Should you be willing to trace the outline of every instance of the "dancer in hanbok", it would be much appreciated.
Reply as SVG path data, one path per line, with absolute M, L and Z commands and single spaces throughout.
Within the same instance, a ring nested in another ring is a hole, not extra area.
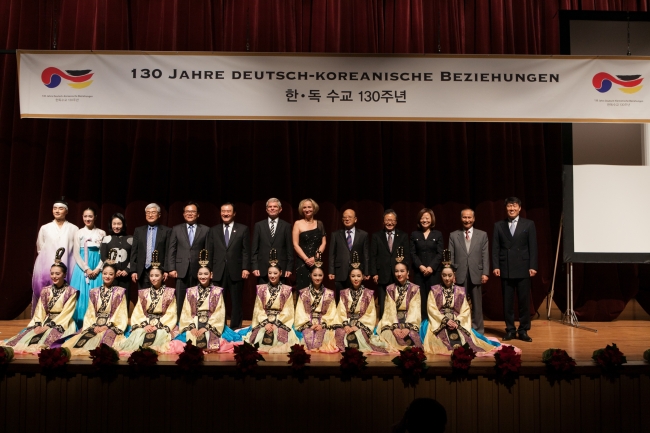
M 329 353 L 339 352 L 335 341 L 335 329 L 340 326 L 337 317 L 337 311 L 334 291 L 325 288 L 323 284 L 324 274 L 322 268 L 323 263 L 319 252 L 317 252 L 315 263 L 310 272 L 311 284 L 300 291 L 296 307 L 294 325 L 295 329 L 302 333 L 305 346 L 308 350 Z
M 38 255 L 35 262 L 32 279 L 32 286 L 33 292 L 31 313 L 33 317 L 39 299 L 42 288 L 50 284 L 50 268 L 52 259 L 59 248 L 64 248 L 64 253 L 60 260 L 68 269 L 72 270 L 74 265 L 74 237 L 79 228 L 65 219 L 68 213 L 68 205 L 63 198 L 54 203 L 52 208 L 54 220 L 42 226 L 39 231 L 36 243 Z M 70 275 L 66 275 L 66 281 L 70 282 L 71 272 Z
M 410 282 L 408 278 L 409 274 L 408 268 L 403 261 L 403 250 L 397 253 L 397 262 L 394 268 L 394 275 L 397 282 L 386 287 L 387 295 L 385 299 L 384 314 L 378 325 L 381 337 L 387 342 L 390 351 L 396 351 L 403 350 L 408 347 L 421 347 L 422 343 L 419 334 L 421 319 L 421 308 L 420 287 Z
M 115 262 L 119 252 L 113 248 L 108 254 L 107 260 L 102 271 L 103 286 L 90 290 L 89 298 L 90 302 L 84 317 L 82 330 L 63 344 L 62 346 L 70 349 L 72 355 L 88 355 L 89 351 L 102 344 L 110 346 L 119 346 L 124 339 L 124 333 L 128 323 L 127 297 L 125 288 L 114 285 L 117 269 Z
M 67 271 L 67 267 L 61 260 L 65 253 L 63 247 L 55 252 L 55 262 L 50 268 L 50 276 L 52 284 L 42 288 L 33 316 L 27 327 L 15 336 L 3 342 L 0 345 L 13 347 L 15 353 L 38 353 L 43 348 L 47 348 L 57 340 L 72 334 L 76 332 L 76 326 L 72 319 L 78 295 L 78 291 L 66 283 L 65 278 Z
M 351 288 L 341 291 L 337 311 L 339 323 L 335 331 L 336 344 L 340 351 L 344 351 L 347 346 L 365 352 L 374 352 L 387 353 L 386 344 L 373 332 L 377 322 L 377 317 L 373 291 L 366 288 L 362 284 L 364 277 L 357 255 L 353 255 L 350 274 Z
M 451 258 L 449 250 L 443 250 L 443 269 L 441 273 L 442 283 L 431 288 L 427 304 L 429 323 L 423 345 L 425 352 L 433 354 L 451 355 L 454 349 L 467 343 L 479 356 L 488 356 L 497 350 L 499 343 L 491 342 L 483 336 L 472 330 L 470 306 L 468 302 L 465 288 L 454 285 L 454 274 L 451 264 Z
M 90 290 L 102 285 L 102 278 L 98 278 L 103 266 L 100 256 L 100 246 L 106 233 L 95 226 L 96 212 L 91 208 L 86 208 L 83 213 L 83 217 L 84 227 L 78 230 L 74 237 L 74 257 L 76 262 L 70 284 L 79 290 L 79 295 L 74 316 L 75 322 L 78 328 L 82 327 L 85 314 L 88 304 Z
M 269 283 L 256 286 L 256 296 L 251 327 L 250 331 L 245 335 L 244 340 L 252 344 L 257 344 L 259 352 L 276 353 L 288 353 L 292 345 L 300 343 L 293 329 L 294 319 L 294 309 L 291 286 L 283 285 L 280 281 L 282 271 L 276 261 L 272 259 L 269 263 L 268 274 Z M 276 252 L 273 248 L 270 253 L 271 257 L 275 257 Z
M 149 277 L 152 287 L 138 291 L 138 298 L 130 320 L 132 331 L 130 335 L 119 347 L 119 351 L 132 352 L 141 347 L 150 348 L 159 352 L 168 352 L 171 339 L 171 333 L 177 322 L 177 313 L 175 293 L 175 288 L 167 288 L 163 283 L 163 275 L 164 271 L 161 267 L 158 251 L 154 250 L 152 254 L 152 260 Z
M 223 299 L 223 288 L 212 285 L 212 272 L 209 266 L 208 251 L 204 249 L 199 252 L 198 285 L 187 289 L 179 323 L 180 333 L 179 337 L 187 342 L 190 341 L 197 347 L 205 350 L 218 351 L 224 342 L 222 336 L 225 327 L 226 311 Z

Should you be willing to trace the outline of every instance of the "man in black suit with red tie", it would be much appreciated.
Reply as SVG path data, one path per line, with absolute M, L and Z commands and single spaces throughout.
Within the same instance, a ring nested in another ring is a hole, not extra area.
M 166 269 L 171 277 L 176 278 L 176 296 L 178 315 L 179 320 L 181 314 L 187 288 L 195 286 L 198 284 L 197 274 L 199 269 L 198 258 L 200 251 L 205 248 L 206 240 L 209 231 L 209 227 L 198 223 L 199 213 L 199 207 L 198 203 L 190 201 L 185 205 L 183 213 L 184 223 L 174 226 L 171 231 Z
M 384 229 L 373 234 L 371 243 L 370 266 L 370 274 L 377 285 L 379 304 L 379 311 L 378 320 L 383 316 L 384 304 L 386 293 L 386 286 L 390 285 L 394 280 L 394 268 L 397 262 L 396 260 L 399 247 L 403 247 L 404 258 L 402 262 L 410 269 L 410 243 L 408 235 L 404 232 L 395 228 L 397 224 L 397 216 L 395 210 L 389 209 L 384 212 L 383 222 L 384 224 Z
M 329 279 L 334 280 L 337 291 L 336 297 L 341 290 L 349 288 L 349 277 L 352 252 L 357 251 L 362 270 L 367 279 L 369 279 L 369 241 L 367 232 L 356 228 L 357 217 L 355 211 L 351 209 L 348 209 L 343 212 L 342 219 L 344 229 L 337 230 L 332 233 L 329 248 Z
M 282 208 L 281 202 L 276 198 L 270 198 L 266 203 L 267 219 L 255 223 L 252 248 L 252 267 L 253 273 L 258 279 L 258 284 L 264 284 L 268 282 L 269 253 L 272 248 L 276 250 L 277 257 L 280 266 L 284 273 L 284 278 L 289 278 L 294 265 L 294 252 L 292 238 L 292 228 L 289 223 L 279 218 Z
M 505 201 L 507 218 L 495 223 L 492 248 L 493 272 L 495 276 L 501 277 L 506 333 L 503 340 L 508 341 L 514 339 L 517 333 L 520 340 L 532 343 L 532 339 L 527 332 L 531 328 L 530 308 L 531 279 L 537 272 L 538 264 L 536 231 L 534 222 L 519 216 L 521 209 L 521 201 L 516 197 L 508 197 Z M 514 300 L 515 292 L 518 298 L 519 312 L 519 328 L 515 329 L 514 316 Z
M 147 225 L 138 227 L 134 231 L 130 262 L 132 281 L 137 282 L 140 289 L 145 289 L 151 286 L 149 278 L 149 269 L 151 268 L 152 256 L 153 251 L 158 251 L 158 261 L 164 265 L 168 248 L 171 228 L 160 224 L 161 210 L 160 206 L 155 203 L 151 203 L 145 207 L 145 214 Z M 163 279 L 166 280 L 168 274 L 166 271 L 163 275 Z
M 230 291 L 232 305 L 230 326 L 233 330 L 242 326 L 243 280 L 248 278 L 250 266 L 250 257 L 249 253 L 250 239 L 248 227 L 242 224 L 234 222 L 236 213 L 233 203 L 224 203 L 221 207 L 221 213 L 222 223 L 215 226 L 210 229 L 206 243 L 213 274 L 213 283 L 218 286 Z

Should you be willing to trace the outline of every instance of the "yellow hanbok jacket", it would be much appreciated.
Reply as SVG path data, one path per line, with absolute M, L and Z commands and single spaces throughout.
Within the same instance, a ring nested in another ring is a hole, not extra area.
M 293 329 L 295 311 L 293 306 L 292 291 L 291 286 L 281 284 L 276 287 L 271 287 L 267 284 L 263 284 L 256 287 L 257 293 L 250 332 L 243 339 L 251 344 L 257 344 L 259 352 L 278 353 L 288 353 L 292 345 L 300 343 Z M 265 333 L 265 327 L 268 323 L 276 326 L 271 336 Z
M 179 324 L 180 333 L 185 333 L 186 341 L 190 341 L 196 346 L 202 349 L 211 350 L 219 349 L 221 338 L 225 326 L 226 314 L 226 310 L 223 298 L 223 288 L 214 286 L 204 288 L 200 286 L 196 286 L 187 289 Z M 193 329 L 203 329 L 207 329 L 205 333 L 197 339 L 190 331 Z
M 419 334 L 421 322 L 421 304 L 420 289 L 417 285 L 407 282 L 404 287 L 400 287 L 394 284 L 390 285 L 386 288 L 387 295 L 385 299 L 384 310 L 383 316 L 379 323 L 378 327 L 381 337 L 388 343 L 389 350 L 394 351 L 404 350 L 407 347 L 421 347 L 422 343 Z M 394 331 L 408 329 L 408 335 L 403 338 L 396 335 Z
M 309 287 L 303 289 L 299 292 L 299 296 L 295 311 L 295 315 L 294 328 L 303 333 L 303 340 L 308 350 L 316 351 L 321 350 L 327 352 L 334 352 L 338 351 L 335 342 L 335 329 L 340 326 L 338 318 L 334 292 L 321 286 L 321 291 Z M 322 325 L 322 329 L 318 331 L 313 331 L 312 326 L 317 324 Z

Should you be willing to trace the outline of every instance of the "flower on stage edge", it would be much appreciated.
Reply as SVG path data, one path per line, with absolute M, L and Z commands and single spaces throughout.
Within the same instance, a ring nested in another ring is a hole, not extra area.
M 576 365 L 575 359 L 569 356 L 564 349 L 550 348 L 543 352 L 542 356 L 542 360 L 546 365 L 548 370 L 553 373 L 570 373 Z
M 599 365 L 604 371 L 613 371 L 619 368 L 628 361 L 622 352 L 617 347 L 615 343 L 611 345 L 607 345 L 605 348 L 594 351 L 592 357 L 595 363 Z
M 89 351 L 89 355 L 92 360 L 92 366 L 98 369 L 110 367 L 115 365 L 119 360 L 119 353 L 111 347 L 103 343 L 93 349 Z
M 305 364 L 310 363 L 311 355 L 306 353 L 304 346 L 299 344 L 295 344 L 291 346 L 291 350 L 288 355 L 289 361 L 287 362 L 292 370 L 297 371 L 301 370 L 305 368 Z
M 70 349 L 59 347 L 52 349 L 42 349 L 38 355 L 39 363 L 43 371 L 52 373 L 65 367 L 65 366 L 70 360 L 71 354 Z
M 495 367 L 499 376 L 503 377 L 516 375 L 521 367 L 521 355 L 517 354 L 513 346 L 503 345 L 495 354 Z
M 352 375 L 358 373 L 362 370 L 366 368 L 367 363 L 366 358 L 361 351 L 355 348 L 346 347 L 343 353 L 340 362 L 340 366 L 341 370 L 344 375 Z
M 476 352 L 466 343 L 463 345 L 455 348 L 452 353 L 451 358 L 451 364 L 453 369 L 457 372 L 461 372 L 465 373 L 470 369 L 471 362 L 476 356 Z
M 132 352 L 127 361 L 130 366 L 137 370 L 155 366 L 158 361 L 158 352 L 150 348 L 140 347 L 137 351 Z
M 197 368 L 202 364 L 204 359 L 204 355 L 203 351 L 199 348 L 193 345 L 191 341 L 188 341 L 184 348 L 183 352 L 179 354 L 178 358 L 175 363 L 179 366 L 182 370 L 187 371 L 193 370 Z
M 403 350 L 399 351 L 400 355 L 392 359 L 392 363 L 401 369 L 406 374 L 411 376 L 418 377 L 428 368 L 425 362 L 427 359 L 422 348 L 418 347 L 408 347 Z
M 13 360 L 14 356 L 14 351 L 12 347 L 11 347 L 3 346 L 5 347 L 0 347 L 0 365 L 5 365 L 9 363 Z
M 242 344 L 235 346 L 234 350 L 236 366 L 240 372 L 244 373 L 252 371 L 256 369 L 258 361 L 265 361 L 264 357 L 259 352 L 257 347 L 246 342 Z

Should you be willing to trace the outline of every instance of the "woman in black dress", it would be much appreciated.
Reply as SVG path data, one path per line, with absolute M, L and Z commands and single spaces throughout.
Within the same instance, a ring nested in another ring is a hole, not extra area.
M 124 215 L 120 213 L 116 213 L 111 216 L 111 225 L 104 238 L 100 247 L 100 254 L 101 260 L 105 263 L 108 258 L 109 251 L 114 248 L 117 250 L 117 256 L 115 260 L 116 275 L 114 285 L 128 289 L 130 286 L 130 258 L 132 243 L 132 236 L 126 235 L 126 224 Z
M 326 246 L 326 234 L 323 223 L 314 218 L 320 208 L 314 200 L 308 198 L 301 201 L 298 207 L 298 211 L 302 219 L 295 221 L 292 234 L 294 248 L 298 258 L 296 265 L 296 290 L 300 290 L 309 286 L 311 281 L 310 276 L 310 271 L 315 262 L 315 255 L 317 250 L 323 254 Z
M 420 287 L 421 305 L 423 319 L 427 317 L 427 299 L 431 287 L 440 284 L 440 264 L 442 259 L 443 245 L 443 237 L 440 231 L 431 229 L 435 226 L 435 216 L 432 210 L 428 208 L 423 208 L 418 214 L 418 223 L 417 225 L 419 230 L 412 232 L 410 239 L 410 248 L 413 271 L 413 282 Z

